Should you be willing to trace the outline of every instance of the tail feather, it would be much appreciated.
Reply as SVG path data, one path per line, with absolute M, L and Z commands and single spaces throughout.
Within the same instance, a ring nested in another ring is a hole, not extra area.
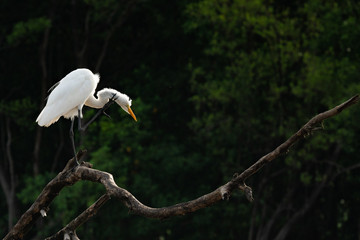
M 54 116 L 48 111 L 46 110 L 49 110 L 45 107 L 39 115 L 36 120 L 39 126 L 43 126 L 47 127 L 56 122 L 57 122 L 60 117 L 61 116 Z

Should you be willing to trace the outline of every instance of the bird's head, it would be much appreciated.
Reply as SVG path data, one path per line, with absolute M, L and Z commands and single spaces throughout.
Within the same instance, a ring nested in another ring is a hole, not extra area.
M 132 101 L 130 97 L 129 97 L 125 94 L 118 92 L 114 97 L 114 101 L 126 112 L 132 116 L 135 121 L 137 121 L 136 117 L 131 108 Z
M 135 121 L 137 121 L 136 117 L 131 108 L 132 101 L 130 97 L 129 97 L 125 94 L 121 93 L 118 91 L 113 89 L 107 88 L 98 92 L 98 97 L 101 98 L 105 99 L 112 100 L 118 104 L 123 110 L 132 116 Z

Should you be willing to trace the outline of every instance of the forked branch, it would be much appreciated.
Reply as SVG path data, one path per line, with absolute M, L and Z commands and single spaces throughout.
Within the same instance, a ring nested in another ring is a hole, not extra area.
M 252 192 L 251 188 L 245 185 L 245 180 L 255 173 L 265 165 L 278 157 L 283 153 L 287 152 L 292 145 L 318 128 L 319 124 L 326 119 L 336 115 L 359 101 L 359 95 L 356 95 L 345 102 L 329 110 L 315 116 L 287 140 L 272 151 L 261 158 L 251 166 L 240 174 L 234 174 L 232 180 L 209 193 L 193 200 L 177 204 L 172 206 L 159 208 L 154 208 L 144 205 L 139 201 L 127 190 L 117 186 L 111 174 L 91 168 L 91 164 L 87 163 L 74 167 L 74 159 L 70 160 L 64 170 L 57 175 L 53 180 L 49 182 L 32 206 L 23 215 L 14 227 L 4 239 L 22 239 L 26 233 L 40 216 L 40 210 L 46 211 L 54 198 L 58 195 L 62 188 L 74 184 L 78 181 L 83 180 L 98 182 L 104 185 L 106 192 L 100 199 L 57 233 L 47 239 L 64 239 L 64 235 L 72 239 L 78 239 L 75 232 L 78 227 L 92 217 L 107 200 L 111 197 L 119 199 L 132 213 L 149 218 L 161 219 L 179 215 L 184 215 L 212 205 L 224 199 L 228 199 L 233 191 L 236 189 L 243 191 L 248 199 L 252 201 Z M 77 154 L 79 159 L 86 153 L 82 151 Z

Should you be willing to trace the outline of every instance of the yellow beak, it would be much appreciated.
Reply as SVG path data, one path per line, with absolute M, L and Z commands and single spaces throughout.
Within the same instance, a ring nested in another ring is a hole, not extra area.
M 135 114 L 133 112 L 129 106 L 127 107 L 128 109 L 128 111 L 131 116 L 132 116 L 135 121 L 137 121 Z

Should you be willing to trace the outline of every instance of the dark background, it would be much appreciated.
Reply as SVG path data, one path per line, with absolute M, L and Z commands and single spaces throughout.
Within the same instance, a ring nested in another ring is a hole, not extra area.
M 138 119 L 137 123 L 120 108 L 114 105 L 107 111 L 113 119 L 102 116 L 82 137 L 76 132 L 77 147 L 88 150 L 87 159 L 98 169 L 112 173 L 118 185 L 129 190 L 143 203 L 155 207 L 167 206 L 201 196 L 230 180 L 234 172 L 240 172 L 280 144 L 316 114 L 333 107 L 360 92 L 359 70 L 360 56 L 360 4 L 356 1 L 311 0 L 305 1 L 225 0 L 177 1 L 159 0 L 117 1 L 113 0 L 17 1 L 2 0 L 0 4 L 0 178 L 0 236 L 4 236 L 25 210 L 30 206 L 47 182 L 61 170 L 73 155 L 68 134 L 70 121 L 62 119 L 48 128 L 41 128 L 34 121 L 44 105 L 48 89 L 69 72 L 82 66 L 100 73 L 101 79 L 98 88 L 111 87 L 127 94 L 133 99 L 133 109 Z M 159 221 L 133 215 L 117 200 L 109 201 L 95 217 L 77 230 L 80 239 L 356 239 L 360 239 L 359 183 L 360 107 L 356 106 L 323 123 L 325 130 L 310 136 L 294 145 L 288 153 L 280 157 L 248 180 L 247 184 L 253 188 L 255 201 L 250 204 L 241 192 L 235 192 L 230 200 L 185 216 Z M 25 239 L 42 239 L 53 234 L 78 215 L 105 192 L 101 185 L 82 181 L 62 191 L 53 203 L 47 218 L 41 220 Z M 96 111 L 84 107 L 85 118 L 89 119 Z

